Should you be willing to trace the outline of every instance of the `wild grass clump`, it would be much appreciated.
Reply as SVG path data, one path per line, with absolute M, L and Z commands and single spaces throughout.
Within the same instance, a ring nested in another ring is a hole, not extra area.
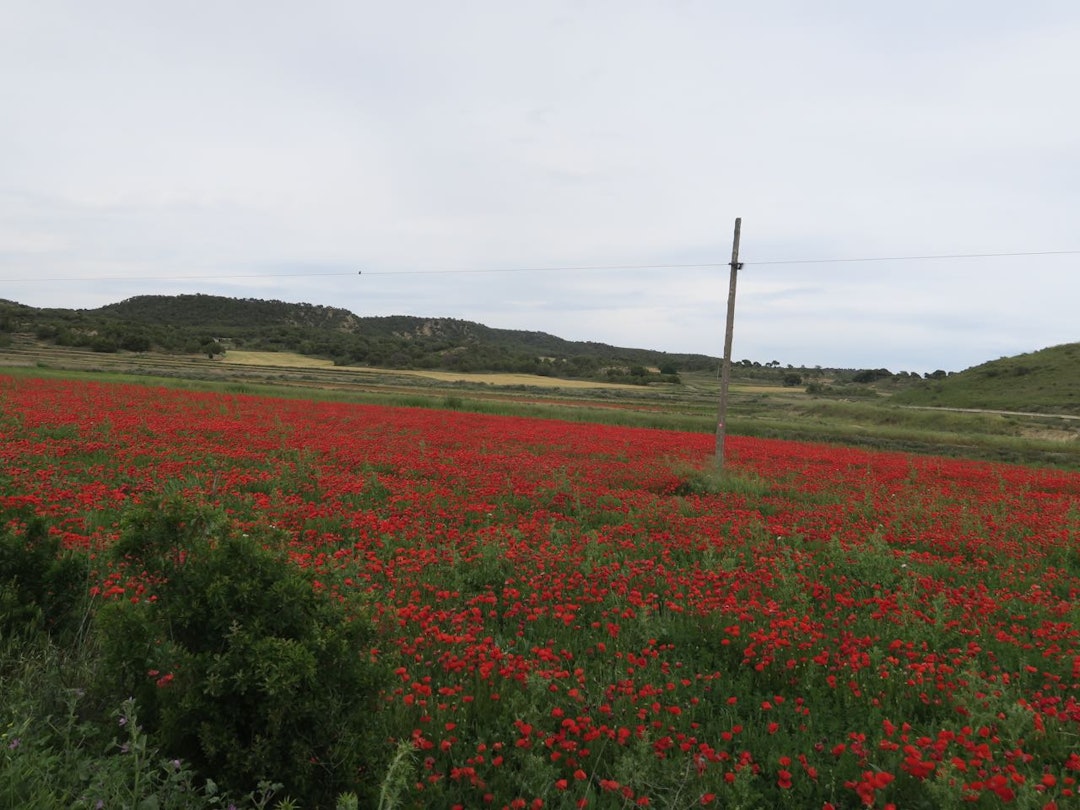
M 761 476 L 750 470 L 729 467 L 707 466 L 696 466 L 683 462 L 675 462 L 669 466 L 676 480 L 669 492 L 674 495 L 706 495 L 729 494 L 738 495 L 748 498 L 758 498 L 769 494 L 772 490 L 772 484 Z

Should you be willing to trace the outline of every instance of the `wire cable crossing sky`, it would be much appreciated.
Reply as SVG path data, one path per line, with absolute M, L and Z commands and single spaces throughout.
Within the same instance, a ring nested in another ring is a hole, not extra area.
M 1080 6 L 1060 0 L 1018 6 L 998 1 L 885 5 L 843 0 L 823 6 L 783 0 L 746 4 L 552 0 L 538 4 L 311 1 L 302 12 L 283 0 L 175 7 L 110 0 L 12 0 L 0 30 L 0 95 L 4 100 L 0 171 L 0 297 L 39 307 L 93 308 L 138 295 L 199 293 L 333 305 L 361 314 L 450 317 L 616 345 L 717 355 L 721 351 L 726 280 L 732 220 L 745 221 L 734 356 L 810 366 L 950 370 L 1076 340 L 1077 250 L 1069 250 L 1080 200 L 1080 107 L 1064 102 L 1080 84 Z
M 740 265 L 784 265 L 807 264 L 863 263 L 905 261 L 951 260 L 977 258 L 1028 257 L 1038 256 L 1080 255 L 1080 249 L 1071 250 L 978 253 L 956 254 L 829 258 L 776 259 L 740 261 Z M 728 267 L 731 261 L 715 261 L 713 262 L 669 264 L 621 264 L 536 267 L 513 267 L 418 269 L 395 271 L 357 271 L 369 275 L 381 275 L 434 273 L 532 272 L 591 271 L 654 269 L 679 269 Z
M 692 269 L 726 267 L 730 265 L 730 261 L 682 264 L 594 265 L 536 267 L 444 268 L 388 270 L 366 270 L 319 273 L 277 273 L 222 275 L 193 275 L 141 277 L 109 276 L 92 277 L 80 276 L 57 278 L 18 278 L 0 279 L 0 283 L 4 282 L 106 280 L 150 281 L 157 280 L 214 280 L 248 278 L 285 278 L 370 275 L 464 274 L 485 273 L 527 273 L 656 269 Z M 868 257 L 824 258 L 740 261 L 740 265 L 770 265 L 867 263 L 901 261 L 933 261 L 982 258 L 1029 257 L 1068 255 L 1080 255 L 1080 250 L 1059 250 L 1055 251 L 1040 251 Z

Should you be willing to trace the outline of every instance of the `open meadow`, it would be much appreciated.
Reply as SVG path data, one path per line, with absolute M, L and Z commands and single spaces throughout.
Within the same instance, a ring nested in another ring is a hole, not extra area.
M 93 380 L 319 400 L 444 409 L 708 433 L 715 431 L 719 380 L 714 372 L 681 373 L 681 384 L 626 385 L 538 376 L 334 366 L 327 360 L 286 352 L 250 352 L 231 350 L 223 357 L 145 352 L 98 353 L 88 349 L 45 344 L 28 336 L 18 336 L 9 347 L 0 347 L 0 369 L 15 377 Z M 782 370 L 767 379 L 734 367 L 727 428 L 743 436 L 831 442 L 862 447 L 1080 469 L 1080 414 L 1055 412 L 1027 413 L 910 406 L 892 402 L 897 387 L 888 381 L 858 390 L 810 394 L 805 388 L 781 386 Z M 1036 393 L 1023 410 L 1043 410 Z M 814 382 L 830 384 L 813 369 Z
M 711 434 L 439 410 L 19 376 L 0 376 L 0 502 L 5 643 L 0 688 L 0 800 L 19 806 L 135 806 L 217 806 L 206 776 L 241 806 L 349 806 L 406 807 L 770 807 L 813 808 L 1066 807 L 1076 802 L 1080 755 L 1080 473 L 732 435 L 726 472 L 713 472 Z M 55 552 L 29 568 L 35 545 Z

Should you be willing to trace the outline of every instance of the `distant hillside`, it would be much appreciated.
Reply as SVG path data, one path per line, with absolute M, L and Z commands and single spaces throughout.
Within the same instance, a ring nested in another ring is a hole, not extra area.
M 544 332 L 499 329 L 460 319 L 405 316 L 360 317 L 342 308 L 278 301 L 195 294 L 138 296 L 92 310 L 38 309 L 0 298 L 0 346 L 14 333 L 34 336 L 40 341 L 105 353 L 149 351 L 217 356 L 231 349 L 295 352 L 331 360 L 334 364 L 402 369 L 438 369 L 462 372 L 510 372 L 562 378 L 645 384 L 655 382 L 678 383 L 682 372 L 717 372 L 719 358 L 700 354 L 678 354 L 585 341 L 569 341 Z M 815 393 L 842 397 L 890 395 L 902 403 L 1070 413 L 1080 413 L 1080 343 L 985 364 L 956 375 L 922 381 L 918 376 L 881 370 L 781 368 L 777 360 L 764 364 L 745 359 L 736 361 L 734 371 L 738 379 L 812 388 Z
M 427 318 L 408 316 L 360 317 L 342 308 L 197 294 L 172 296 L 140 296 L 92 310 L 36 309 L 0 300 L 0 332 L 33 332 L 39 339 L 67 346 L 83 346 L 100 352 L 149 351 L 219 354 L 233 348 L 296 352 L 333 360 L 336 364 L 466 371 L 499 371 L 636 383 L 678 382 L 677 372 L 716 368 L 717 359 L 706 355 L 672 354 L 646 349 L 616 347 L 601 343 L 568 341 L 546 333 L 491 328 L 478 323 L 449 318 Z
M 931 380 L 895 395 L 893 401 L 902 404 L 909 404 L 1051 413 L 1080 414 L 1080 343 L 1071 343 L 989 362 L 941 379 Z
M 644 349 L 616 347 L 601 343 L 569 341 L 546 333 L 492 328 L 473 322 L 450 318 L 428 318 L 413 316 L 359 316 L 340 308 L 254 299 L 238 299 L 207 295 L 180 295 L 176 296 L 139 296 L 89 312 L 134 322 L 218 330 L 224 336 L 249 332 L 253 329 L 293 329 L 340 332 L 371 338 L 405 342 L 410 345 L 438 346 L 438 352 L 482 345 L 499 347 L 506 352 L 562 358 L 597 357 L 642 364 L 656 364 L 673 358 L 685 368 L 689 366 L 713 367 L 717 359 L 703 355 L 675 355 Z
M 714 366 L 717 359 L 704 355 L 673 355 L 645 349 L 616 347 L 601 343 L 570 341 L 542 332 L 490 328 L 478 323 L 450 318 L 428 318 L 413 316 L 357 316 L 345 309 L 301 303 L 288 303 L 274 300 L 242 299 L 197 294 L 172 296 L 140 296 L 86 312 L 134 322 L 194 328 L 216 328 L 224 334 L 256 328 L 293 328 L 344 332 L 372 337 L 463 346 L 470 344 L 499 345 L 510 351 L 567 357 L 592 356 L 652 363 L 664 358 L 677 357 L 684 367 L 689 363 Z

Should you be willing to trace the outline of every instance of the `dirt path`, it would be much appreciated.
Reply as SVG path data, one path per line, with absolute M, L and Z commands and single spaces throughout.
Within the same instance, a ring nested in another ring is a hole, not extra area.
M 1080 420 L 1080 415 L 1053 413 L 1028 412 L 978 408 L 968 408 L 937 406 L 900 405 L 903 408 L 920 410 L 991 414 L 998 415 L 1024 417 L 1051 418 L 1069 420 Z

